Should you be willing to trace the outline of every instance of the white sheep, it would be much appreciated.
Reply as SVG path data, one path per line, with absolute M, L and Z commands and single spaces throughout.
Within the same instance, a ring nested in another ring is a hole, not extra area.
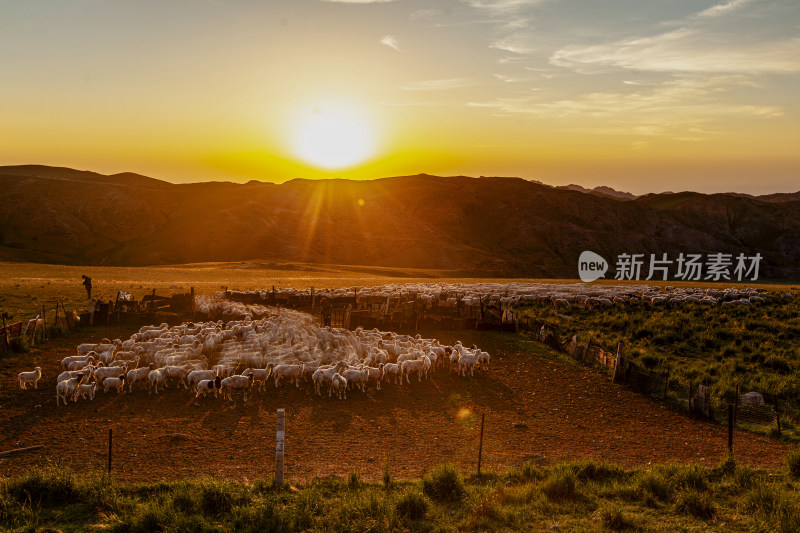
M 417 359 L 413 360 L 406 360 L 399 364 L 400 368 L 400 376 L 401 384 L 404 375 L 409 385 L 410 383 L 410 374 L 415 372 L 418 376 L 418 381 L 421 382 L 424 371 L 425 363 L 423 359 Z M 430 366 L 430 362 L 425 356 L 424 359 L 428 361 L 428 366 Z
M 124 392 L 125 378 L 127 377 L 123 374 L 118 377 L 108 377 L 104 379 L 103 383 L 104 393 L 107 393 L 110 389 L 115 389 L 117 393 Z
M 104 380 L 108 378 L 118 378 L 126 372 L 125 368 L 121 367 L 100 367 L 95 369 L 92 373 L 95 379 L 99 386 L 102 385 Z
M 258 368 L 249 368 L 242 372 L 243 376 L 253 375 L 254 382 L 256 382 L 260 385 L 258 390 L 263 391 L 265 390 L 266 383 L 269 377 L 271 372 L 271 368 L 266 368 L 262 369 Z M 305 370 L 303 367 L 301 374 L 301 378 Z
M 224 395 L 222 396 L 232 402 L 232 393 L 236 390 L 242 391 L 244 401 L 247 402 L 247 393 L 252 385 L 253 381 L 252 375 L 249 376 L 235 375 L 221 380 L 220 387 L 220 392 Z
M 360 369 L 348 369 L 343 371 L 341 375 L 346 381 L 349 387 L 351 386 L 360 388 L 362 392 L 366 392 L 366 387 L 369 377 L 369 370 L 365 367 Z
M 342 375 L 338 373 L 334 373 L 331 380 L 331 385 L 329 389 L 329 398 L 333 391 L 337 392 L 338 398 L 341 399 L 346 399 L 346 392 L 348 385 L 347 381 Z
M 78 386 L 82 383 L 83 377 L 75 377 L 67 380 L 58 382 L 56 387 L 57 399 L 57 406 L 59 406 L 62 399 L 66 407 L 69 398 L 76 402 L 76 393 Z
M 158 395 L 158 386 L 161 385 L 163 391 L 164 381 L 164 374 L 162 373 L 162 369 L 153 369 L 148 375 L 148 393 L 152 394 L 153 390 L 155 390 L 155 394 Z
M 149 375 L 152 370 L 154 366 L 151 362 L 148 366 L 144 366 L 140 368 L 136 368 L 128 371 L 125 376 L 126 376 L 126 381 L 128 384 L 128 393 L 132 392 L 133 385 L 140 382 L 144 382 L 148 379 Z
M 75 394 L 75 399 L 79 396 L 83 399 L 86 399 L 86 395 L 88 394 L 90 400 L 94 400 L 94 398 L 97 386 L 96 382 L 90 383 L 92 384 L 86 383 L 79 384 Z
M 274 380 L 275 388 L 279 387 L 281 379 L 287 379 L 291 382 L 295 383 L 296 387 L 299 388 L 303 373 L 304 364 L 281 364 L 273 367 L 269 367 Z
M 383 366 L 383 377 L 387 379 L 387 382 L 389 377 L 394 377 L 394 383 L 398 385 L 398 378 L 399 380 L 399 384 L 402 385 L 402 378 L 399 365 L 392 363 L 388 363 Z
M 27 391 L 27 384 L 33 381 L 34 385 L 34 389 L 38 389 L 38 382 L 41 377 L 41 368 L 37 366 L 33 371 L 27 372 L 21 372 L 18 376 L 20 388 Z

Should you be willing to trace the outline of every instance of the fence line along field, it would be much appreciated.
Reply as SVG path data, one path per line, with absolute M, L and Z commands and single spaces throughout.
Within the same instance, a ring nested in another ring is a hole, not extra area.
M 58 338 L 24 355 L 13 355 L 2 362 L 0 449 L 42 444 L 47 458 L 85 470 L 105 462 L 107 429 L 114 429 L 115 475 L 120 480 L 176 479 L 207 474 L 239 479 L 268 476 L 274 465 L 275 409 L 286 409 L 286 476 L 299 479 L 358 471 L 368 478 L 377 478 L 387 462 L 397 477 L 413 477 L 446 460 L 468 470 L 475 467 L 480 416 L 486 416 L 483 468 L 499 470 L 528 461 L 548 462 L 566 458 L 593 457 L 630 465 L 670 461 L 716 463 L 727 454 L 727 429 L 709 422 L 691 419 L 678 410 L 610 383 L 604 375 L 591 369 L 557 363 L 541 344 L 524 342 L 524 338 L 487 331 L 433 331 L 403 337 L 380 331 L 365 352 L 354 340 L 371 332 L 320 328 L 308 317 L 284 309 L 280 312 L 239 304 L 251 318 L 212 326 L 199 345 L 190 326 L 164 352 L 132 349 L 155 331 L 160 339 L 166 330 L 157 324 L 139 333 L 143 338 L 131 343 L 131 331 L 122 327 L 80 328 L 81 337 Z M 144 387 L 123 394 L 96 392 L 94 400 L 68 401 L 68 408 L 55 405 L 56 380 L 66 357 L 76 356 L 76 345 L 87 344 L 100 360 L 105 338 L 110 339 L 112 359 L 121 351 L 131 352 L 121 357 L 155 364 L 188 362 L 243 373 L 245 364 L 263 368 L 309 362 L 311 366 L 343 358 L 354 363 L 373 356 L 369 364 L 381 365 L 375 358 L 399 356 L 386 345 L 402 343 L 455 349 L 475 346 L 492 355 L 488 369 L 460 375 L 441 367 L 421 380 L 416 375 L 401 385 L 384 379 L 379 392 L 375 386 L 347 393 L 347 401 L 314 393 L 313 373 L 297 385 L 268 386 L 228 401 L 211 397 L 197 398 L 195 392 L 172 386 L 151 396 Z M 786 443 L 736 431 L 737 460 L 761 466 L 780 466 L 790 448 Z M 31 453 L 0 461 L 2 474 L 17 473 L 43 461 L 41 455 Z M 37 389 L 20 390 L 17 374 L 39 366 L 42 373 Z M 219 343 L 204 355 L 207 339 L 220 334 Z

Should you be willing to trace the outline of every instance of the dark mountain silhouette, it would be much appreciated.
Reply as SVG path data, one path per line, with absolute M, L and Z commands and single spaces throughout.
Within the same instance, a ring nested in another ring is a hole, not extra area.
M 221 182 L 173 184 L 131 173 L 104 176 L 96 173 L 41 166 L 0 167 L 0 188 L 5 206 L 0 216 L 0 260 L 78 264 L 143 265 L 260 259 L 329 264 L 452 269 L 476 274 L 545 277 L 577 277 L 577 258 L 583 250 L 593 250 L 613 262 L 619 253 L 667 254 L 674 259 L 681 253 L 762 254 L 761 278 L 800 279 L 800 201 L 782 197 L 779 201 L 729 194 L 653 194 L 623 201 L 604 195 L 561 189 L 517 178 L 408 176 L 366 181 L 296 179 L 279 185 L 254 181 L 244 184 Z

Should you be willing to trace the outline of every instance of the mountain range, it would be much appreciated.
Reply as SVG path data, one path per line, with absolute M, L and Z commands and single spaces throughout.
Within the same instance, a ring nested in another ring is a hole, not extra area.
M 0 214 L 0 260 L 68 264 L 133 266 L 261 259 L 326 264 L 445 269 L 476 275 L 576 278 L 579 253 L 591 249 L 612 262 L 621 253 L 666 254 L 673 260 L 681 253 L 762 255 L 760 277 L 774 279 L 800 279 L 800 193 L 753 196 L 741 194 L 662 193 L 637 196 L 602 187 L 589 190 L 575 185 L 558 188 L 519 178 L 414 175 L 361 181 L 296 179 L 281 184 L 253 181 L 243 184 L 216 182 L 175 184 L 132 173 L 106 175 L 58 167 L 29 165 L 0 167 L 0 186 L 4 208 Z

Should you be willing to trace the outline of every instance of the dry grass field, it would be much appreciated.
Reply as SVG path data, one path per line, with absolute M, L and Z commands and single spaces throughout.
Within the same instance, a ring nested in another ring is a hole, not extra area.
M 336 288 L 422 282 L 430 283 L 441 282 L 474 283 L 481 282 L 505 282 L 582 283 L 578 280 L 489 278 L 463 277 L 460 271 L 410 269 L 249 261 L 251 262 L 210 263 L 140 267 L 119 267 L 56 265 L 0 262 L 0 311 L 8 312 L 18 320 L 31 318 L 40 312 L 43 304 L 50 313 L 57 301 L 65 302 L 67 309 L 80 309 L 87 306 L 86 294 L 81 284 L 81 275 L 85 274 L 93 278 L 93 295 L 104 300 L 113 300 L 118 289 L 132 292 L 137 299 L 155 289 L 161 293 L 186 292 L 193 286 L 199 294 L 207 294 L 227 288 L 240 290 L 263 289 L 272 287 L 321 288 Z M 742 287 L 754 285 L 742 283 L 662 282 L 639 282 L 652 285 Z M 635 283 L 630 281 L 598 280 L 602 284 Z M 759 284 L 759 287 L 781 289 L 787 285 Z

